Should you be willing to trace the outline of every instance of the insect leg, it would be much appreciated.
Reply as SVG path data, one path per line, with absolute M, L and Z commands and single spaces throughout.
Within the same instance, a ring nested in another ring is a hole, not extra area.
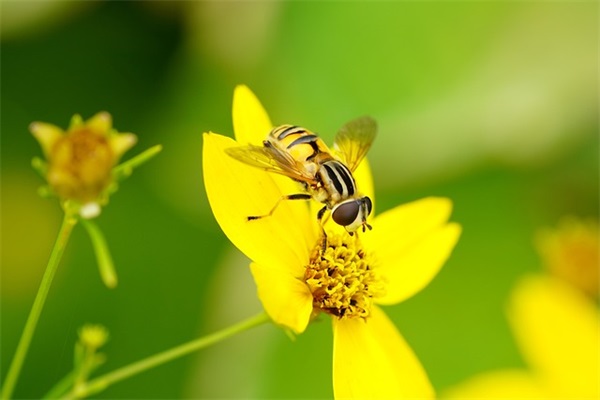
M 323 208 L 318 211 L 317 216 L 318 221 L 321 228 L 322 229 L 323 237 L 321 245 L 321 253 L 324 254 L 327 246 L 327 235 L 323 226 L 323 222 L 322 220 L 325 213 L 327 209 L 327 206 L 324 206 Z
M 305 194 L 301 193 L 302 194 L 294 194 L 282 196 L 279 198 L 273 207 L 269 212 L 269 213 L 264 215 L 258 216 L 248 216 L 247 219 L 248 221 L 260 219 L 262 218 L 271 216 L 280 203 L 284 200 L 309 200 L 313 197 L 309 194 Z

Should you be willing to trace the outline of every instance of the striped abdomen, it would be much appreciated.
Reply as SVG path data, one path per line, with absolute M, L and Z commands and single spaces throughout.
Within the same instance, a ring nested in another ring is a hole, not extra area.
M 273 145 L 277 147 L 281 150 L 288 153 L 296 160 L 302 163 L 314 161 L 315 156 L 322 153 L 329 154 L 329 150 L 325 143 L 315 134 L 301 127 L 290 125 L 283 125 L 274 128 L 270 133 L 267 140 Z

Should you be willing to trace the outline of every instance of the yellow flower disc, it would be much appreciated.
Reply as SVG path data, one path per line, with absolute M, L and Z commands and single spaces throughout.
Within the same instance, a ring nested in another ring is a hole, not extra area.
M 321 241 L 314 250 L 305 271 L 304 279 L 313 296 L 313 305 L 316 311 L 322 311 L 339 318 L 370 317 L 374 297 L 382 296 L 383 285 L 373 266 L 374 259 L 361 248 L 357 235 L 351 236 L 346 233 L 341 234 L 330 234 L 327 239 L 327 245 L 323 252 Z

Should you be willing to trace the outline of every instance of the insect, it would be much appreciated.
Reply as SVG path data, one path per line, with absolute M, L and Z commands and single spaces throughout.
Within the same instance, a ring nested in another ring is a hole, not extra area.
M 327 210 L 331 210 L 331 216 L 334 222 L 344 227 L 350 235 L 360 228 L 365 232 L 366 228 L 372 229 L 366 220 L 372 210 L 372 202 L 369 197 L 361 195 L 352 174 L 368 151 L 375 137 L 377 128 L 375 121 L 369 117 L 362 117 L 351 121 L 343 126 L 336 135 L 334 142 L 335 152 L 331 152 L 323 140 L 314 133 L 302 127 L 291 125 L 283 125 L 273 128 L 263 142 L 263 146 L 250 145 L 227 148 L 226 153 L 238 160 L 249 165 L 286 176 L 304 185 L 305 192 L 282 196 L 275 204 L 268 214 L 257 216 L 248 216 L 249 221 L 271 216 L 282 200 L 306 200 L 313 199 L 325 205 L 316 215 L 322 229 L 322 219 Z M 325 244 L 326 236 L 323 228 Z

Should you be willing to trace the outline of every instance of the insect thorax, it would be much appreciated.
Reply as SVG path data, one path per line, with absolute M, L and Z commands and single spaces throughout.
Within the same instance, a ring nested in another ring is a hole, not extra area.
M 353 196 L 357 193 L 356 184 L 351 172 L 344 164 L 336 160 L 332 159 L 321 163 L 318 173 L 319 179 L 322 183 L 324 188 L 328 193 L 330 197 L 330 202 L 334 204 Z

